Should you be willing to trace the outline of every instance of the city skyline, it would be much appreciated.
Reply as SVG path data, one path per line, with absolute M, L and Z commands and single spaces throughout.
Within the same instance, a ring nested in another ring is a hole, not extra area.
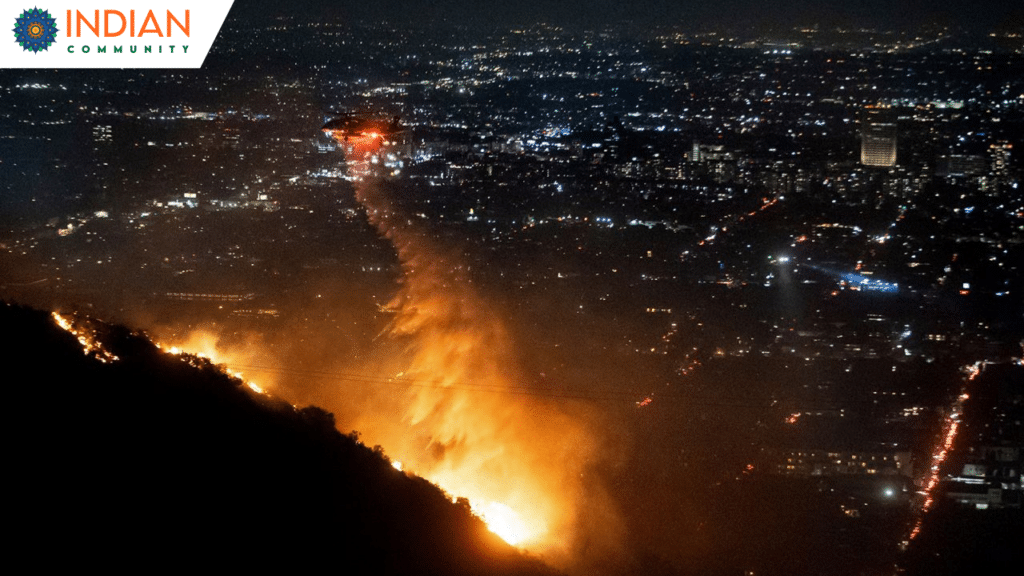
M 789 574 L 928 573 L 940 551 L 951 574 L 985 554 L 984 547 L 951 546 L 950 531 L 998 544 L 1020 526 L 1024 349 L 1024 162 L 1024 52 L 1013 32 L 979 36 L 949 26 L 905 31 L 789 27 L 779 35 L 672 29 L 576 29 L 548 24 L 467 26 L 462 32 L 348 19 L 343 11 L 281 13 L 238 1 L 202 71 L 2 71 L 0 82 L 0 298 L 48 310 L 93 361 L 117 365 L 99 321 L 123 323 L 186 362 L 200 352 L 233 373 L 256 395 L 329 411 L 342 434 L 357 430 L 402 470 L 435 482 L 489 523 L 494 532 L 570 574 L 785 573 Z M 427 7 L 441 13 L 469 6 L 442 2 Z

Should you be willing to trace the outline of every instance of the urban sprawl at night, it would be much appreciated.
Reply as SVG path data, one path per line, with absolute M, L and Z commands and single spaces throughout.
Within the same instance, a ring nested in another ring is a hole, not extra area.
M 499 536 L 569 574 L 952 574 L 1020 536 L 1024 437 L 1024 41 L 1021 29 L 969 34 L 947 24 L 894 32 L 883 27 L 797 26 L 767 32 L 666 26 L 638 30 L 546 24 L 436 27 L 311 19 L 295 14 L 249 23 L 229 18 L 201 70 L 2 71 L 0 80 L 0 299 L 56 314 L 74 334 L 92 322 L 123 323 L 168 349 L 210 356 L 263 394 L 332 412 L 341 433 L 357 430 L 407 474 L 419 474 L 468 504 Z

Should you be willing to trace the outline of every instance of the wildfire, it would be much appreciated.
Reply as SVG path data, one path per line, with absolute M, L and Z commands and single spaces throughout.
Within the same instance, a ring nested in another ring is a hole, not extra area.
M 453 252 L 436 244 L 431 235 L 393 206 L 386 189 L 371 174 L 381 143 L 379 138 L 349 139 L 347 161 L 357 200 L 365 207 L 372 225 L 393 243 L 403 270 L 401 289 L 387 308 L 394 314 L 382 345 L 397 344 L 404 351 L 385 362 L 363 368 L 365 372 L 396 375 L 422 383 L 399 394 L 373 392 L 364 409 L 353 417 L 353 426 L 400 457 L 402 468 L 411 469 L 453 495 L 466 498 L 491 531 L 512 545 L 529 547 L 555 561 L 568 556 L 588 487 L 582 481 L 586 467 L 597 458 L 594 434 L 561 406 L 543 402 L 541 398 L 495 392 L 518 389 L 526 379 L 518 372 L 511 340 L 497 316 L 475 290 L 463 265 L 450 259 Z M 616 532 L 614 514 L 595 504 L 590 516 L 602 523 L 602 536 Z M 338 389 L 338 404 L 352 403 L 351 391 Z M 460 384 L 469 382 L 492 392 L 483 395 Z M 322 401 L 324 390 L 314 393 Z
M 264 395 L 268 393 L 265 387 L 249 379 L 241 372 L 230 368 L 231 364 L 248 355 L 234 351 L 230 352 L 218 345 L 217 336 L 204 331 L 198 331 L 193 333 L 184 341 L 177 345 L 168 346 L 157 342 L 156 347 L 173 356 L 179 356 L 182 360 L 198 367 L 193 358 L 207 360 L 223 368 L 226 373 L 244 383 L 249 389 L 258 394 Z
M 608 448 L 579 414 L 587 408 L 562 399 L 556 402 L 521 393 L 528 378 L 519 371 L 513 344 L 499 316 L 475 290 L 466 266 L 449 258 L 461 252 L 443 248 L 421 224 L 395 207 L 375 172 L 385 171 L 380 134 L 338 140 L 346 154 L 348 178 L 372 225 L 393 244 L 403 271 L 399 292 L 385 308 L 392 320 L 369 360 L 316 356 L 324 379 L 312 382 L 307 374 L 281 369 L 260 369 L 268 364 L 289 365 L 291 352 L 301 356 L 305 349 L 263 345 L 264 339 L 226 344 L 210 332 L 198 331 L 174 342 L 171 354 L 189 350 L 216 363 L 260 372 L 258 383 L 246 382 L 257 393 L 271 390 L 293 402 L 318 405 L 335 413 L 346 430 L 358 430 L 368 443 L 383 445 L 394 459 L 390 463 L 400 474 L 412 471 L 442 488 L 455 502 L 465 497 L 472 511 L 498 536 L 513 546 L 527 547 L 553 564 L 568 564 L 573 546 L 585 540 L 591 552 L 617 545 L 620 522 L 600 487 L 584 480 L 588 470 Z
M 83 353 L 88 356 L 91 356 L 103 363 L 108 363 L 118 361 L 118 357 L 104 348 L 103 344 L 97 339 L 95 330 L 88 328 L 79 328 L 75 327 L 74 322 L 57 312 L 53 312 L 52 316 L 59 327 L 76 337 L 83 349 Z
M 497 502 L 488 502 L 473 510 L 485 521 L 489 529 L 511 545 L 517 545 L 527 542 L 536 536 L 531 528 L 523 518 L 508 506 Z

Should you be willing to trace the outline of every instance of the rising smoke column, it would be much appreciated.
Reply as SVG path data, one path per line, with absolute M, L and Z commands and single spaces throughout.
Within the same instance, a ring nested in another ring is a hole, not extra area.
M 376 229 L 393 243 L 402 267 L 401 288 L 389 306 L 395 315 L 385 338 L 402 346 L 401 363 L 384 368 L 417 385 L 404 389 L 386 389 L 353 422 L 369 442 L 379 443 L 407 469 L 433 481 L 454 496 L 466 497 L 494 531 L 510 542 L 546 555 L 549 560 L 567 567 L 570 558 L 605 556 L 618 540 L 618 520 L 600 487 L 589 479 L 588 471 L 607 449 L 574 407 L 527 393 L 526 381 L 517 369 L 513 343 L 497 315 L 474 288 L 465 265 L 392 204 L 383 181 L 374 174 L 368 158 L 377 150 L 377 139 L 359 139 L 344 143 L 349 150 L 348 164 L 358 198 Z

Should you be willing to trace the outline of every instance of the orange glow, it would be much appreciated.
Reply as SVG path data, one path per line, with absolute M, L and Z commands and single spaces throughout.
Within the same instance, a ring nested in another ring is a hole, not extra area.
M 264 351 L 257 345 L 251 342 L 240 345 L 227 346 L 221 343 L 216 335 L 203 329 L 191 333 L 185 338 L 170 346 L 157 342 L 157 347 L 174 356 L 183 356 L 184 361 L 189 362 L 188 355 L 211 361 L 213 364 L 221 366 L 227 374 L 241 381 L 252 391 L 261 395 L 268 394 L 268 387 L 271 383 L 264 381 L 258 383 L 245 377 L 242 372 L 228 368 L 232 365 L 251 365 L 251 360 L 263 355 Z
M 601 441 L 576 413 L 583 409 L 566 402 L 551 402 L 535 396 L 504 394 L 530 380 L 519 372 L 514 345 L 498 315 L 476 291 L 463 265 L 428 233 L 394 207 L 364 159 L 378 152 L 383 141 L 373 136 L 347 141 L 352 150 L 345 157 L 358 201 L 366 207 L 372 225 L 393 243 L 403 270 L 400 290 L 387 307 L 394 312 L 386 336 L 405 351 L 360 371 L 394 375 L 423 384 L 403 391 L 378 390 L 351 422 L 372 443 L 382 445 L 407 467 L 457 497 L 465 497 L 491 530 L 507 542 L 541 554 L 555 564 L 567 562 L 576 539 L 583 529 L 593 530 L 590 546 L 600 547 L 616 539 L 618 522 L 609 505 L 593 497 L 598 488 L 584 483 L 587 467 L 597 462 Z M 349 402 L 345 388 L 338 388 L 336 403 Z M 467 389 L 467 382 L 488 392 Z M 581 520 L 586 500 L 587 522 Z
M 536 537 L 535 528 L 528 525 L 519 514 L 504 504 L 494 502 L 490 502 L 474 509 L 487 524 L 489 529 L 511 545 L 517 545 L 527 542 Z
M 375 171 L 382 166 L 372 161 L 385 144 L 377 133 L 354 137 L 336 132 L 330 134 L 345 153 L 349 177 L 372 225 L 392 243 L 402 267 L 400 290 L 385 307 L 392 322 L 375 344 L 380 348 L 358 360 L 344 357 L 318 359 L 322 367 L 356 376 L 326 376 L 317 382 L 279 370 L 263 370 L 268 365 L 289 366 L 295 360 L 287 349 L 267 347 L 258 340 L 231 345 L 219 342 L 215 334 L 197 330 L 184 339 L 168 339 L 181 349 L 198 352 L 217 363 L 262 373 L 260 379 L 248 386 L 286 396 L 290 402 L 317 405 L 335 413 L 342 432 L 358 430 L 367 445 L 380 445 L 392 459 L 395 470 L 411 471 L 443 488 L 455 501 L 463 497 L 491 531 L 512 545 L 525 547 L 558 567 L 577 561 L 581 541 L 595 558 L 618 547 L 622 526 L 605 492 L 590 479 L 589 469 L 615 453 L 612 440 L 598 435 L 597 409 L 562 398 L 557 401 L 521 393 L 531 378 L 520 370 L 514 344 L 495 310 L 476 291 L 457 255 L 439 245 L 417 219 L 410 219 L 393 206 Z
M 108 363 L 120 360 L 117 356 L 106 350 L 101 342 L 97 340 L 95 330 L 88 326 L 82 327 L 75 327 L 76 318 L 70 318 L 53 311 L 52 316 L 59 327 L 75 336 L 82 347 L 85 355 L 93 357 L 103 363 Z

